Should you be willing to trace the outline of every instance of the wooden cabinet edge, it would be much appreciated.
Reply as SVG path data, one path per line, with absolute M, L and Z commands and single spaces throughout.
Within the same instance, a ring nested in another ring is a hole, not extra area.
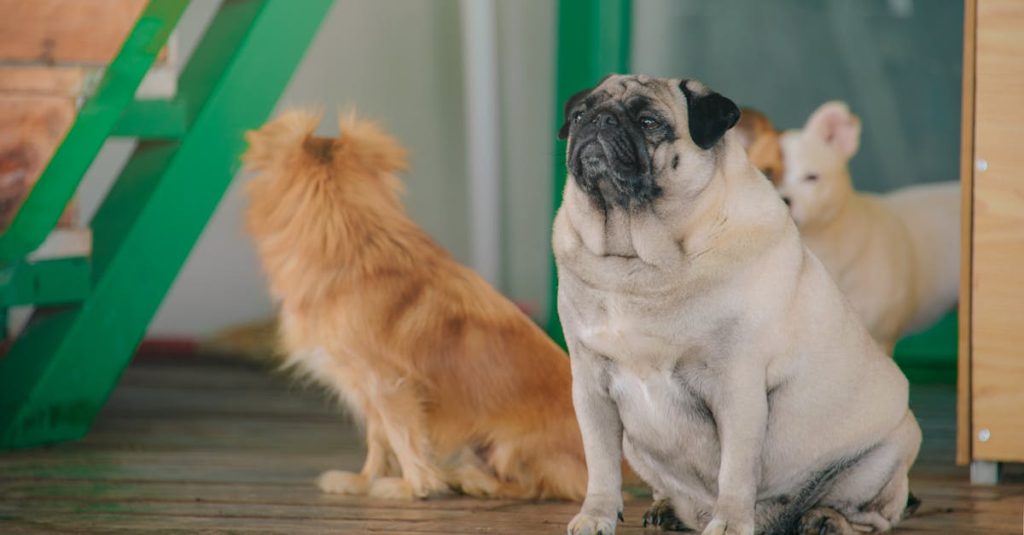
M 961 147 L 960 169 L 962 202 L 961 215 L 961 272 L 959 306 L 959 346 L 957 384 L 957 435 L 956 463 L 965 466 L 972 460 L 971 381 L 971 315 L 973 243 L 972 239 L 973 223 L 974 134 L 976 23 L 977 0 L 964 0 L 963 64 L 962 74 Z

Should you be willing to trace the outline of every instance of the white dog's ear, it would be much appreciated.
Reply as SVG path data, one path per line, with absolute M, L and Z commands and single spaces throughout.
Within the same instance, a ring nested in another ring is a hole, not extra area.
M 821 139 L 833 147 L 846 158 L 850 158 L 857 152 L 861 128 L 860 121 L 856 115 L 852 114 L 845 103 L 837 101 L 831 101 L 820 106 L 810 117 L 805 126 L 805 131 Z

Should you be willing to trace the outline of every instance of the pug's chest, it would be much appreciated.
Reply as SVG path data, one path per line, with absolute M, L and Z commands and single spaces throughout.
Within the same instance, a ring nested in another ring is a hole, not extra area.
M 717 430 L 712 412 L 695 386 L 682 376 L 679 367 L 667 368 L 637 368 L 611 364 L 608 376 L 608 394 L 615 401 L 623 427 L 625 452 L 630 463 L 650 482 L 660 481 L 659 487 L 690 488 L 693 492 L 706 493 L 714 489 L 720 456 Z
M 689 316 L 687 307 L 679 306 L 670 300 L 643 297 L 591 294 L 591 299 L 578 308 L 579 319 L 577 333 L 582 343 L 594 352 L 615 362 L 654 367 L 669 367 L 682 357 L 692 361 L 703 359 L 708 353 L 707 342 L 710 338 L 705 332 L 705 318 L 694 318 Z

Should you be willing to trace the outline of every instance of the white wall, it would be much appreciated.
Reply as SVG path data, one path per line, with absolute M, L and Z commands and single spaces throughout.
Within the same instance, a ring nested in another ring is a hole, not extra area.
M 460 261 L 467 262 L 470 257 L 467 223 L 467 183 L 465 165 L 460 38 L 457 0 L 414 1 L 396 0 L 336 0 L 277 107 L 315 107 L 328 113 L 320 131 L 326 134 L 337 134 L 333 111 L 353 104 L 365 115 L 378 120 L 410 148 L 412 169 L 406 177 L 406 203 L 413 218 Z M 501 287 L 507 294 L 544 312 L 547 306 L 551 154 L 553 135 L 553 56 L 554 2 L 550 0 L 498 4 L 499 46 L 503 131 L 503 195 L 504 273 Z M 245 174 L 237 176 L 165 300 L 149 331 L 153 336 L 204 336 L 228 325 L 269 316 L 272 311 L 255 255 L 242 230 Z M 79 195 L 84 217 L 88 217 L 132 148 L 130 141 L 109 142 L 86 178 Z M 213 2 L 193 2 L 181 24 L 180 40 L 186 55 L 217 4 Z
M 555 72 L 555 36 L 556 8 L 554 0 L 507 1 L 499 0 L 497 4 L 502 111 L 503 179 L 503 291 L 528 309 L 537 318 L 546 318 L 551 309 L 549 292 L 552 266 L 550 258 L 550 220 L 552 216 L 552 196 L 553 150 L 556 137 L 556 115 L 560 113 L 560 105 L 554 102 Z

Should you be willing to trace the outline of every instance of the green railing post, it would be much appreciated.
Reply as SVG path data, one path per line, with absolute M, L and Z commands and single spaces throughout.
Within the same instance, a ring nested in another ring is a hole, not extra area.
M 592 86 L 608 73 L 626 73 L 630 71 L 632 0 L 560 0 L 558 5 L 556 83 L 556 105 L 554 127 L 551 131 L 553 139 L 562 121 L 562 107 L 567 99 L 577 91 Z M 554 154 L 553 198 L 554 210 L 560 205 L 566 177 L 565 157 L 566 145 L 563 140 L 556 140 Z M 548 333 L 553 339 L 564 347 L 565 342 L 557 311 L 557 276 L 552 259 L 551 267 L 550 306 Z

